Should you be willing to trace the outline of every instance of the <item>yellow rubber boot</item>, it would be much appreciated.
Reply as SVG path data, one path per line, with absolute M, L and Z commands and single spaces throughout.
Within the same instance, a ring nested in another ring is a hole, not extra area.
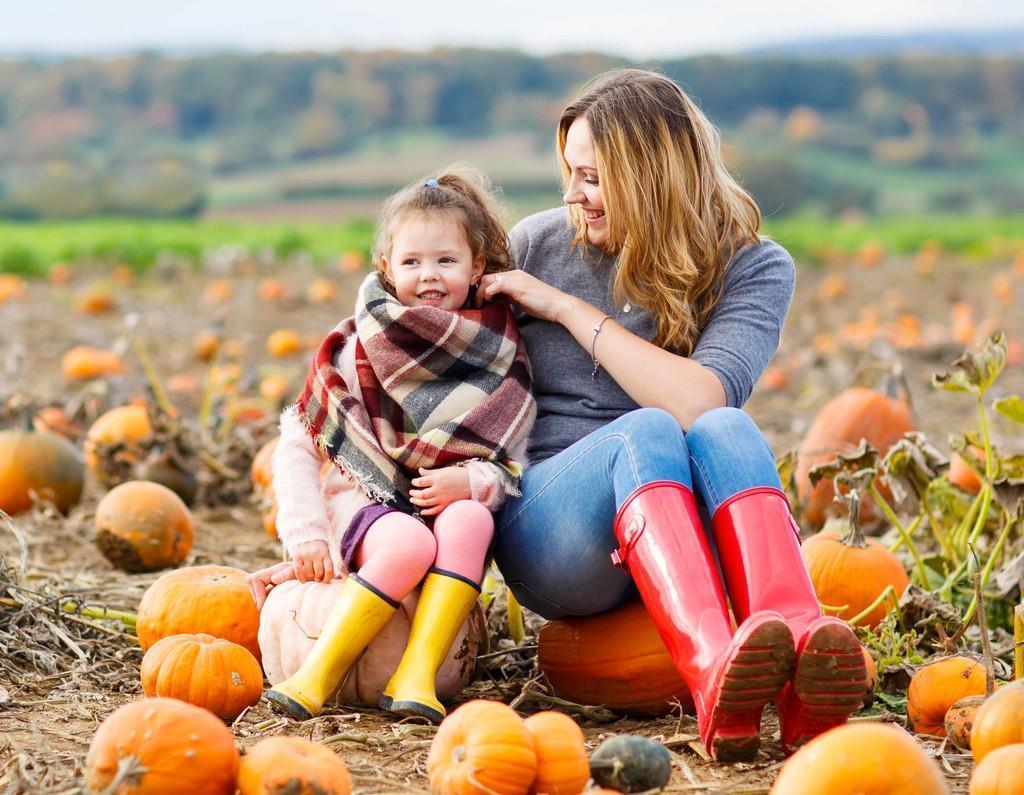
M 385 596 L 354 574 L 348 574 L 339 596 L 312 649 L 298 671 L 266 692 L 267 699 L 290 716 L 299 720 L 307 720 L 319 714 L 325 701 L 330 698 L 342 683 L 347 672 L 370 642 L 395 613 L 398 603 Z
M 398 667 L 385 689 L 380 701 L 381 708 L 405 715 L 420 715 L 438 724 L 446 716 L 446 710 L 436 697 L 435 678 L 458 633 L 479 597 L 479 587 L 456 575 L 436 569 L 431 569 L 424 581 L 406 648 Z

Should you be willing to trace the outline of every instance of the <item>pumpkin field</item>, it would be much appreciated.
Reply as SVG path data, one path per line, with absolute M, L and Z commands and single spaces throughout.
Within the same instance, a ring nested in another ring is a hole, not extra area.
M 778 352 L 745 408 L 765 431 L 803 532 L 804 552 L 823 610 L 853 623 L 869 660 L 863 707 L 847 725 L 814 741 L 818 755 L 783 752 L 774 707 L 766 709 L 760 753 L 751 764 L 715 765 L 701 746 L 688 694 L 638 601 L 601 616 L 547 623 L 510 601 L 496 569 L 441 671 L 455 707 L 440 728 L 414 718 L 397 720 L 374 706 L 403 646 L 413 600 L 353 669 L 339 702 L 311 721 L 297 722 L 274 711 L 260 693 L 291 664 L 285 647 L 311 643 L 324 616 L 293 599 L 262 627 L 243 574 L 280 561 L 269 460 L 280 408 L 298 397 L 313 347 L 350 309 L 367 265 L 363 247 L 347 240 L 332 252 L 221 243 L 181 247 L 129 262 L 110 251 L 64 252 L 19 242 L 27 266 L 0 277 L 0 793 L 303 793 L 651 791 L 710 793 L 895 792 L 903 775 L 917 793 L 1022 793 L 1024 760 L 1024 240 L 993 239 L 965 254 L 935 239 L 901 250 L 870 242 L 799 257 L 797 290 Z M 477 753 L 469 781 L 451 759 Z

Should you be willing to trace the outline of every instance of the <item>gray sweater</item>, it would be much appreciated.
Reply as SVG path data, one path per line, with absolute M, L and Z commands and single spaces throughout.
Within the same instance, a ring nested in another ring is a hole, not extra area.
M 777 347 L 780 333 L 794 290 L 795 268 L 791 256 L 775 242 L 767 240 L 743 249 L 726 268 L 724 295 L 700 336 L 691 358 L 711 370 L 721 380 L 729 406 L 742 407 Z M 602 368 L 593 381 L 591 356 L 561 325 L 522 315 L 519 324 L 531 359 L 538 416 L 530 438 L 528 456 L 532 464 L 544 460 L 621 415 L 639 407 Z M 640 307 L 615 306 L 610 293 L 617 259 L 588 244 L 585 251 L 571 246 L 573 232 L 564 207 L 536 213 L 522 220 L 510 232 L 513 259 L 521 269 L 605 312 L 631 332 L 650 341 L 656 329 L 653 317 Z

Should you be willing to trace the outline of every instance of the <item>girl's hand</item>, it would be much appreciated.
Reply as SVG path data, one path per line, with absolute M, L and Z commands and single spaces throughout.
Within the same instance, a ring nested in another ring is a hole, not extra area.
M 500 295 L 505 296 L 508 300 L 531 316 L 558 323 L 571 308 L 573 297 L 521 270 L 512 270 L 499 273 L 486 274 L 482 277 L 478 294 L 485 300 L 490 300 Z
M 436 515 L 453 502 L 465 499 L 471 499 L 472 495 L 469 482 L 469 471 L 465 467 L 451 466 L 433 470 L 419 468 L 420 476 L 410 481 L 415 488 L 410 491 L 410 503 L 422 509 L 421 514 L 425 516 Z
M 295 573 L 293 561 L 286 561 L 257 571 L 247 575 L 246 581 L 258 609 L 261 610 L 269 591 L 275 586 L 288 580 L 295 579 Z
M 326 582 L 332 581 L 334 574 L 334 568 L 328 545 L 325 541 L 318 540 L 307 542 L 297 545 L 293 553 L 293 560 L 296 578 L 303 583 L 311 581 Z

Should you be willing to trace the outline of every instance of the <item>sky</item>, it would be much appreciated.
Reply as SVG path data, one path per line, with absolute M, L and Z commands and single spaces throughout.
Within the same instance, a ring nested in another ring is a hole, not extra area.
M 848 3 L 831 0 L 674 0 L 515 0 L 452 0 L 448 2 L 389 0 L 195 0 L 0 0 L 0 53 L 102 54 L 145 49 L 331 50 L 349 48 L 429 49 L 438 46 L 510 47 L 538 54 L 572 51 L 598 51 L 638 58 L 736 51 L 760 45 L 843 35 L 920 32 L 932 30 L 995 30 L 1024 26 L 1024 2 L 1017 0 L 857 0 Z

